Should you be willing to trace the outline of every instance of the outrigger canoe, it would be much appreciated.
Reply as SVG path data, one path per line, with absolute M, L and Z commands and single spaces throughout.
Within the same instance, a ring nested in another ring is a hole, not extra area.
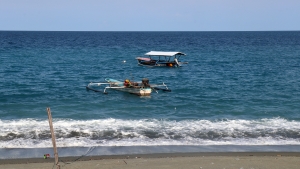
M 106 94 L 107 94 L 106 90 L 109 89 L 111 89 L 129 93 L 134 94 L 140 96 L 150 96 L 153 90 L 157 92 L 157 90 L 168 91 L 170 92 L 171 91 L 164 83 L 160 85 L 151 85 L 149 84 L 149 80 L 146 78 L 142 79 L 142 82 L 129 82 L 129 84 L 126 84 L 127 79 L 123 82 L 114 79 L 108 78 L 105 79 L 106 82 L 96 83 L 92 82 L 87 85 L 86 88 L 87 90 L 91 90 L 97 92 L 101 92 L 97 88 L 102 85 L 105 85 L 103 93 Z M 159 88 L 162 87 L 164 88 Z
M 138 60 L 138 65 L 145 66 L 155 66 L 174 67 L 180 67 L 184 64 L 187 64 L 187 62 L 183 62 L 179 61 L 179 60 L 181 56 L 185 56 L 187 54 L 180 52 L 173 52 L 155 51 L 151 51 L 147 53 L 146 52 L 145 57 L 136 57 L 137 62 Z

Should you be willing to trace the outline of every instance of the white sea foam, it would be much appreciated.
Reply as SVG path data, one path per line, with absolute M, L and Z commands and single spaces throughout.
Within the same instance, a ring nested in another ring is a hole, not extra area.
M 200 120 L 193 120 L 173 121 L 152 119 L 130 120 L 111 119 L 87 120 L 54 119 L 53 124 L 55 130 L 57 146 L 62 147 L 75 147 L 104 146 L 133 146 L 172 145 L 300 145 L 300 122 L 296 121 L 290 121 L 285 119 L 279 118 L 252 120 L 222 120 L 218 121 Z M 21 120 L 0 120 L 0 148 L 14 148 L 51 147 L 52 145 L 49 128 L 48 120 L 23 119 Z

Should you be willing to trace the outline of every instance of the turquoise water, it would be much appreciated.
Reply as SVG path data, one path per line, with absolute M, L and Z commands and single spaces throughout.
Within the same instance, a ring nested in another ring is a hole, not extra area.
M 208 145 L 300 145 L 300 31 L 290 32 L 34 32 L 0 31 L 0 148 L 44 148 L 52 146 L 46 107 L 51 108 L 58 147 L 121 146 L 137 146 L 176 145 L 187 146 Z M 140 81 L 145 76 L 154 84 L 164 82 L 173 92 L 154 91 L 150 97 L 142 97 L 110 90 L 107 95 L 86 90 L 85 86 L 90 82 L 104 82 L 105 77 L 121 80 L 128 78 Z M 160 51 L 178 51 L 188 54 L 180 59 L 189 63 L 180 68 L 153 68 L 138 66 L 135 58 L 153 50 Z

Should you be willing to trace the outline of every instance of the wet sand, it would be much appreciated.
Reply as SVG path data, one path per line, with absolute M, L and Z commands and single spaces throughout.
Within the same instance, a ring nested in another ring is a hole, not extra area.
M 152 169 L 156 168 L 173 169 L 181 168 L 186 169 L 235 169 L 270 169 L 268 168 L 277 169 L 299 169 L 300 163 L 300 153 L 289 152 L 253 152 L 255 153 L 248 152 L 242 153 L 244 152 L 228 152 L 224 153 L 175 153 L 153 154 L 127 155 L 92 156 L 76 157 L 65 157 L 59 158 L 59 162 L 60 168 L 72 169 L 75 168 L 82 168 L 91 169 L 102 168 L 107 169 L 112 168 L 135 169 Z M 54 163 L 54 158 L 45 159 L 41 158 L 25 158 L 21 159 L 0 159 L 0 169 L 45 169 L 57 168 Z

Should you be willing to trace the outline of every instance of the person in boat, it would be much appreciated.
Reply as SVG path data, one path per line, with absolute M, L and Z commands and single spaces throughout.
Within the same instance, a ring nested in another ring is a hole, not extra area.
M 124 86 L 129 87 L 138 87 L 138 83 L 134 82 L 129 81 L 131 80 L 126 79 L 124 82 Z
M 131 87 L 133 85 L 131 83 L 127 78 L 124 82 L 124 86 L 127 87 Z
M 142 86 L 145 87 L 150 87 L 149 80 L 147 78 L 143 78 L 142 81 Z

